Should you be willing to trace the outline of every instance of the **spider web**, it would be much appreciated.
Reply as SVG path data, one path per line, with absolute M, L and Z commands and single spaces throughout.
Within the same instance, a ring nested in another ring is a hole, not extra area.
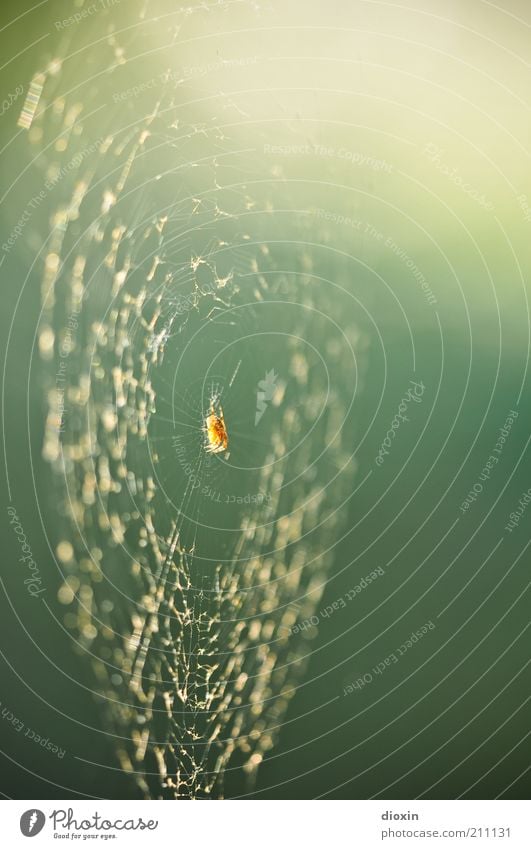
M 96 106 L 101 90 L 81 102 L 66 73 L 51 63 L 33 125 L 43 175 L 57 179 L 50 235 L 40 246 L 44 261 L 40 346 L 47 415 L 43 453 L 53 473 L 58 520 L 57 549 L 63 581 L 58 591 L 80 655 L 91 666 L 105 729 L 116 742 L 118 761 L 147 798 L 191 798 L 223 795 L 223 775 L 233 756 L 251 778 L 277 738 L 288 705 L 303 677 L 310 649 L 307 636 L 291 632 L 298 619 L 310 618 L 320 601 L 346 511 L 339 509 L 352 490 L 354 425 L 351 406 L 344 401 L 355 394 L 358 329 L 345 325 L 342 293 L 331 291 L 309 243 L 309 225 L 304 215 L 291 217 L 289 242 L 274 220 L 275 188 L 261 159 L 242 153 L 215 117 L 207 124 L 182 104 L 178 86 L 162 87 L 141 120 L 124 121 L 120 132 L 102 132 Z M 228 456 L 205 453 L 204 420 L 214 397 L 222 404 L 229 437 Z M 110 32 L 106 44 L 113 57 L 111 69 L 120 69 L 133 45 Z M 183 21 L 203 10 L 199 4 L 182 12 Z M 242 181 L 241 174 L 252 174 L 255 192 Z

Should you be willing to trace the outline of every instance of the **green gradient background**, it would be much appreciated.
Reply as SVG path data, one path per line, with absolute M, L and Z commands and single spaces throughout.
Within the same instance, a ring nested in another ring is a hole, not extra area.
M 256 63 L 203 75 L 194 112 L 200 121 L 226 102 L 218 92 L 228 93 L 239 109 L 227 112 L 233 146 L 253 150 L 242 162 L 251 182 L 269 155 L 276 174 L 274 213 L 266 238 L 310 241 L 315 270 L 357 295 L 376 322 L 381 339 L 364 315 L 354 316 L 369 342 L 357 406 L 357 437 L 370 430 L 356 456 L 360 486 L 345 509 L 346 536 L 335 547 L 335 563 L 321 608 L 341 596 L 377 565 L 387 574 L 319 626 L 310 643 L 313 653 L 308 672 L 291 705 L 278 745 L 262 765 L 254 795 L 258 798 L 347 798 L 490 797 L 525 798 L 529 791 L 529 671 L 529 601 L 528 511 L 513 534 L 503 532 L 509 515 L 531 483 L 527 446 L 529 434 L 528 304 L 531 222 L 526 220 L 517 196 L 531 193 L 529 159 L 530 15 L 526 3 L 508 2 L 502 10 L 484 2 L 419 3 L 407 8 L 384 3 L 278 3 L 256 15 L 245 6 L 232 6 L 221 19 L 201 15 L 190 24 L 176 64 L 193 66 L 235 56 L 258 57 Z M 68 674 L 89 689 L 90 672 L 48 626 L 43 609 L 28 598 L 11 566 L 19 555 L 3 513 L 3 597 L 1 701 L 27 724 L 59 743 L 69 753 L 59 762 L 1 722 L 2 793 L 15 798 L 51 798 L 86 794 L 123 799 L 132 793 L 129 782 L 116 770 L 112 748 L 101 733 L 98 707 L 88 693 L 43 659 L 23 630 L 46 635 L 39 646 Z M 14 503 L 50 587 L 55 575 L 35 501 L 25 427 L 30 345 L 39 314 L 39 275 L 35 272 L 16 303 L 36 246 L 24 237 L 0 269 L 3 290 L 2 339 L 11 331 L 6 377 L 6 449 Z M 46 33 L 48 37 L 9 62 L 2 72 L 2 96 L 29 81 L 42 62 L 61 54 L 63 43 L 52 22 L 72 12 L 68 3 L 46 3 L 0 33 L 1 55 L 8 60 Z M 166 67 L 164 21 L 145 26 L 145 58 L 119 68 L 90 99 L 106 105 L 92 121 L 93 137 L 145 113 L 151 93 L 115 108 L 111 94 L 154 76 Z M 358 693 L 342 698 L 343 687 L 372 668 L 429 619 L 437 626 L 395 666 Z M 35 475 L 45 527 L 54 525 L 53 505 L 45 500 L 49 472 L 40 459 L 43 401 L 35 387 L 29 397 Z M 507 416 L 517 403 L 519 414 L 494 473 L 475 505 L 463 516 L 458 508 L 481 472 Z M 426 384 L 424 397 L 400 431 L 381 469 L 373 461 L 411 378 Z M 355 151 L 389 163 L 391 173 L 350 163 L 334 155 L 264 153 L 264 145 L 307 145 Z M 122 3 L 114 11 L 78 25 L 75 38 L 87 44 L 113 20 L 117 28 L 136 24 L 135 4 Z M 35 188 L 31 168 L 0 208 L 3 243 Z M 495 208 L 488 213 L 439 171 L 423 152 L 428 143 L 442 148 L 441 160 L 489 199 Z M 23 137 L 1 153 L 3 191 L 32 156 Z M 423 272 L 438 302 L 430 306 L 406 265 L 382 244 L 390 235 Z M 103 43 L 62 69 L 74 85 L 82 81 L 106 50 Z M 382 240 L 316 216 L 316 208 L 369 223 L 385 236 Z M 225 779 L 228 798 L 248 792 L 236 761 Z M 19 103 L 0 119 L 3 145 L 14 135 Z M 3 3 L 3 24 L 23 11 L 21 4 Z M 90 768 L 75 759 L 78 754 L 110 767 Z M 60 716 L 46 701 L 78 719 L 78 724 Z M 295 210 L 300 211 L 305 227 L 293 226 Z M 289 248 L 282 253 L 289 270 Z

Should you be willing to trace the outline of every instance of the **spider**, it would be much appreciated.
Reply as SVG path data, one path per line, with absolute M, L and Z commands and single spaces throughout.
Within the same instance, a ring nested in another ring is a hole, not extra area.
M 221 406 L 218 402 L 218 411 L 216 412 L 213 401 L 210 408 L 210 412 L 205 419 L 204 430 L 206 437 L 206 445 L 205 450 L 209 453 L 219 453 L 227 450 L 228 446 L 228 436 L 224 420 L 223 411 Z

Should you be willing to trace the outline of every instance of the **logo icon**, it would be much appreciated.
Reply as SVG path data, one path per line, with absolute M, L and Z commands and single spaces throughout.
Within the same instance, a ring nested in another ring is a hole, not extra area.
M 20 829 L 23 835 L 27 837 L 33 837 L 40 833 L 45 824 L 46 818 L 44 813 L 37 809 L 31 809 L 22 814 L 20 821 Z
M 255 425 L 256 427 L 264 414 L 268 404 L 272 399 L 276 388 L 276 384 L 278 377 L 273 370 L 265 373 L 265 379 L 258 381 L 257 396 L 257 401 L 255 417 Z

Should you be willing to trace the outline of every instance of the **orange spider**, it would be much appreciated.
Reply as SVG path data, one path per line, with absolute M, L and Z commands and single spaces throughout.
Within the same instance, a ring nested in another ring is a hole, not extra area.
M 206 436 L 206 451 L 209 453 L 219 453 L 227 450 L 228 446 L 228 436 L 224 420 L 223 412 L 220 404 L 218 404 L 218 412 L 216 413 L 213 402 L 211 404 L 210 412 L 205 421 L 204 429 Z

